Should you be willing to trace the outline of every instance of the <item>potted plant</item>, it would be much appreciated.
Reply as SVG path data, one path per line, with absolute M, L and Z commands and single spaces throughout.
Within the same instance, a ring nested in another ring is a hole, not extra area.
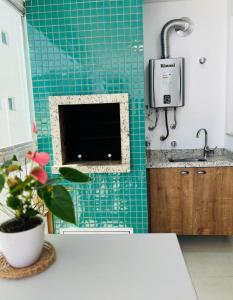
M 3 190 L 6 194 L 6 200 L 4 204 L 0 202 L 0 209 L 12 218 L 0 225 L 0 248 L 9 264 L 14 267 L 19 268 L 31 265 L 39 259 L 44 243 L 44 221 L 41 216 L 41 205 L 43 205 L 56 216 L 65 221 L 75 224 L 75 215 L 73 203 L 70 194 L 61 183 L 65 180 L 72 182 L 79 183 L 89 182 L 91 178 L 75 169 L 64 167 L 59 169 L 60 176 L 50 179 L 44 168 L 50 161 L 49 154 L 45 152 L 31 151 L 26 154 L 26 162 L 29 160 L 31 165 L 29 171 L 27 162 L 24 169 L 15 156 L 10 160 L 4 162 L 0 167 L 0 194 Z M 34 124 L 32 132 L 38 133 Z

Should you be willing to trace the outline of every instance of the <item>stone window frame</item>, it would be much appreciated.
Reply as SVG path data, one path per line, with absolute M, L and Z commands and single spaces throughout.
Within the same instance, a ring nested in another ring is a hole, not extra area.
M 54 162 L 52 168 L 52 173 L 57 174 L 60 167 L 68 166 L 79 170 L 86 173 L 126 173 L 130 172 L 130 149 L 129 126 L 129 99 L 128 94 L 124 93 L 119 94 L 104 94 L 69 96 L 49 96 L 50 110 L 51 125 L 52 135 L 52 141 Z M 109 103 L 120 103 L 120 119 L 121 141 L 121 162 L 108 161 L 104 162 L 82 162 L 74 164 L 63 164 L 62 159 L 62 148 L 60 130 L 59 109 L 59 105 L 71 105 L 94 104 L 106 104 Z

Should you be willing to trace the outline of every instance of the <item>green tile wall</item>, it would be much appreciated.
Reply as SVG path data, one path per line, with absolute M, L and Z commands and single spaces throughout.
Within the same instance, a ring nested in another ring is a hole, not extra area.
M 106 93 L 128 93 L 130 98 L 130 135 L 131 157 L 131 174 L 92 174 L 92 185 L 72 185 L 72 194 L 75 205 L 77 218 L 77 227 L 133 227 L 136 233 L 148 232 L 146 177 L 145 141 L 144 130 L 144 108 L 143 39 L 142 0 L 31 0 L 27 0 L 26 5 L 30 54 L 32 73 L 36 120 L 39 131 L 38 141 L 40 150 L 47 151 L 52 155 L 52 143 L 48 96 L 53 95 L 72 95 Z M 56 233 L 62 227 L 67 227 L 71 225 L 54 218 L 54 222 Z

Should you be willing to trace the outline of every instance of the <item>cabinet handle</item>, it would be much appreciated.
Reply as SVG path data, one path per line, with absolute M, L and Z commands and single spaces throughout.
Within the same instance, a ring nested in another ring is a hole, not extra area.
M 189 171 L 181 171 L 180 174 L 183 175 L 189 175 Z
M 203 170 L 201 171 L 197 171 L 197 174 L 200 175 L 205 175 L 207 172 Z

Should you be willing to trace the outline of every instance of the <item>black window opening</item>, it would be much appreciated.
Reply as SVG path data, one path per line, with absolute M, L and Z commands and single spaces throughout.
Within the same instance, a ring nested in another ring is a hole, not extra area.
M 121 161 L 121 140 L 120 117 L 120 103 L 111 103 L 109 104 L 92 104 L 70 105 L 59 105 L 59 114 L 60 126 L 61 142 L 62 156 L 63 164 L 69 164 L 81 162 Z

